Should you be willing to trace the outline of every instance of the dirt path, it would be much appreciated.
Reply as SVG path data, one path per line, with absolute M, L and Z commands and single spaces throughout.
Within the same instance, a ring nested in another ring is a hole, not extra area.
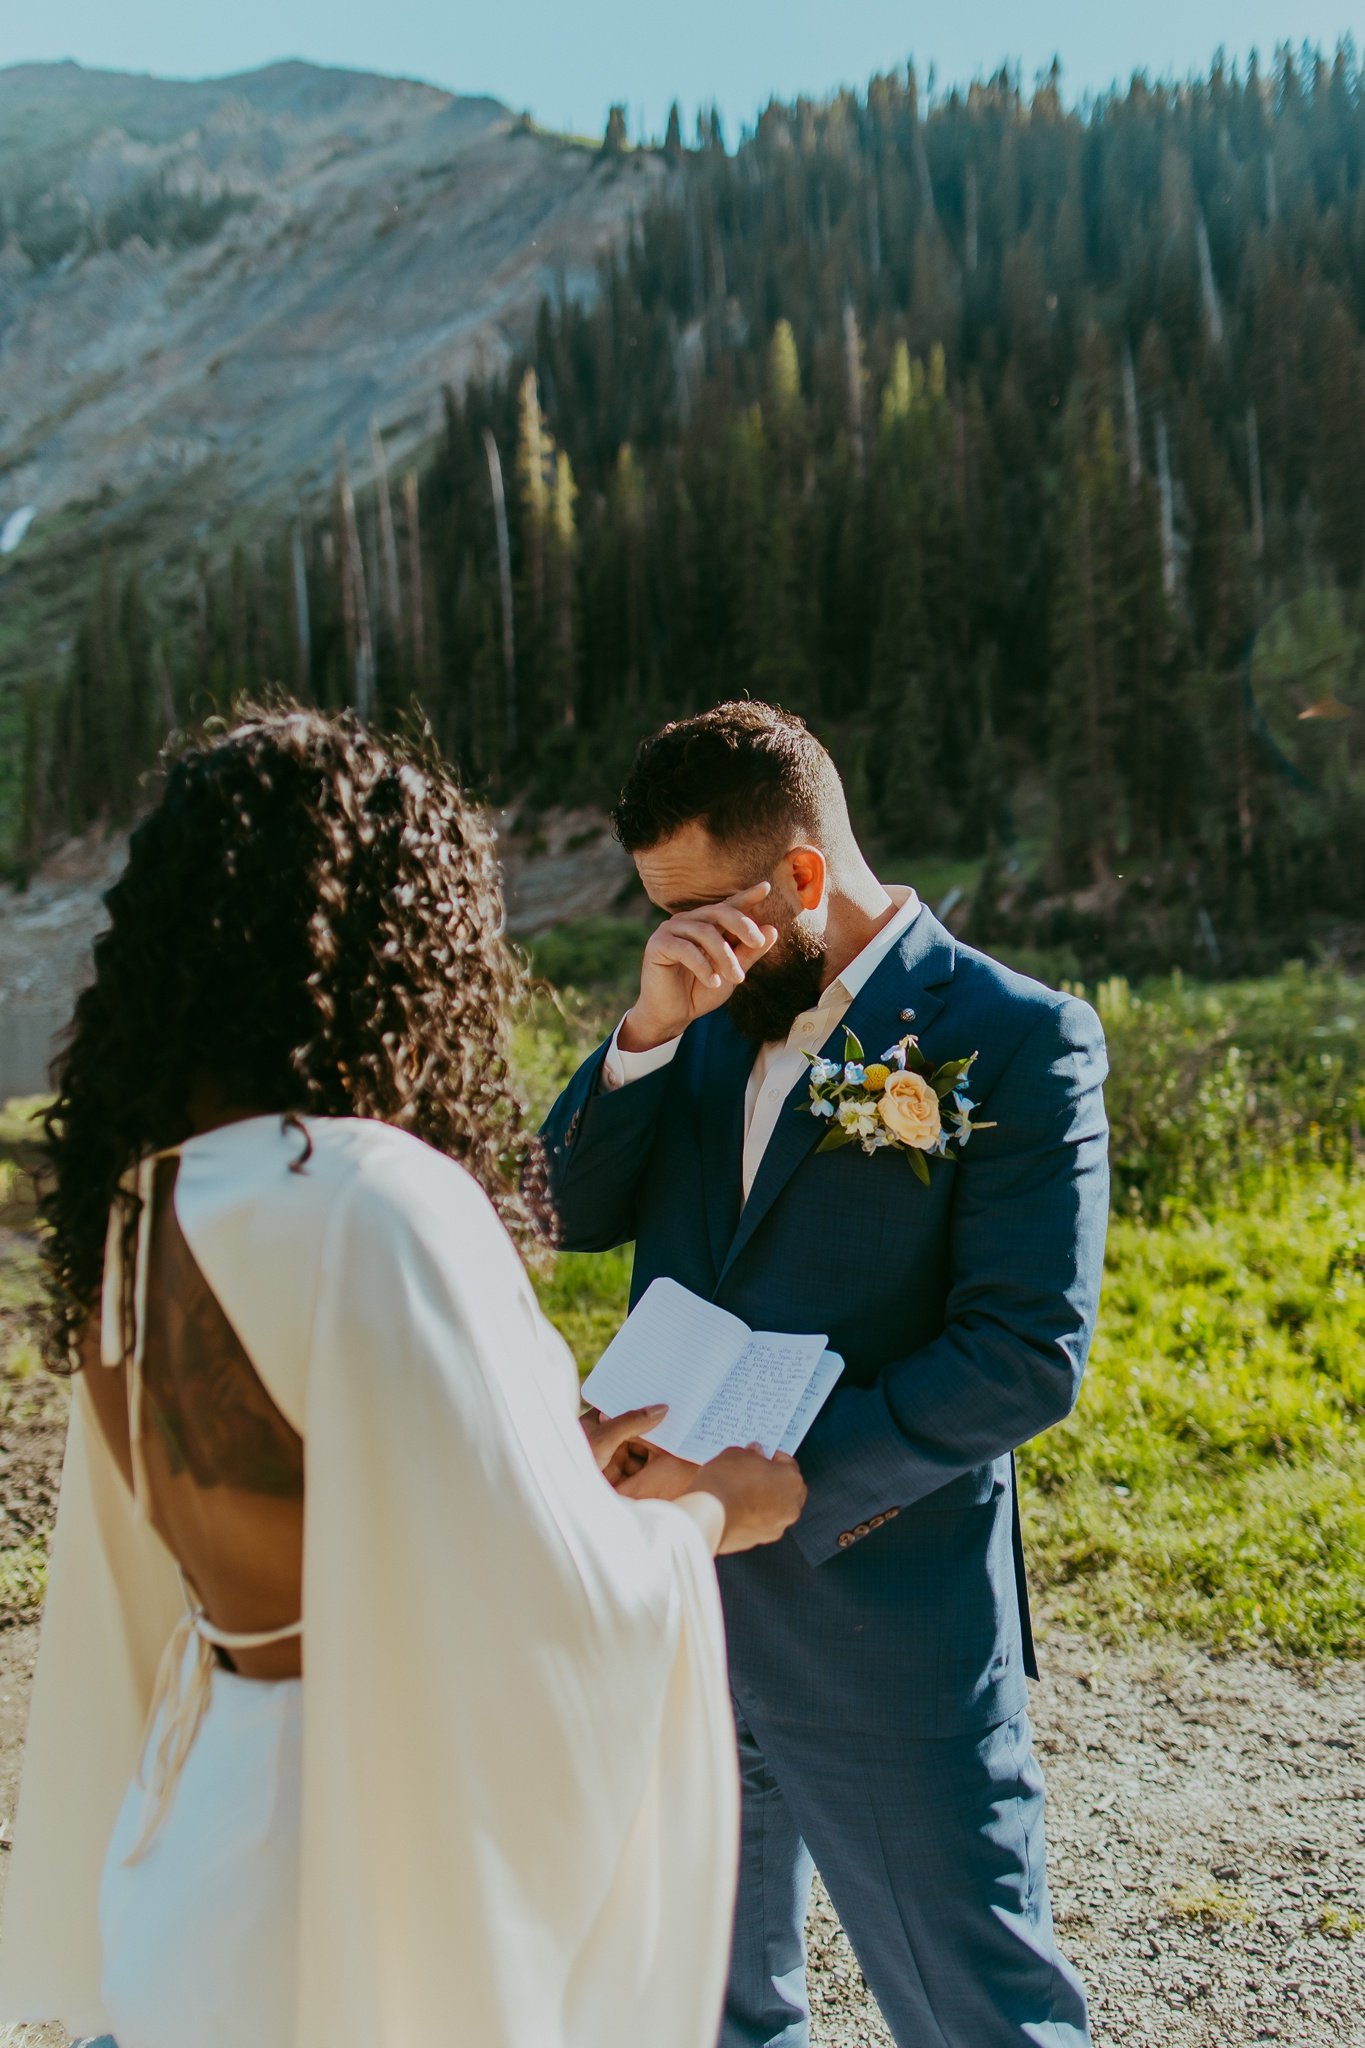
M 1060 1937 L 1092 1993 L 1096 2048 L 1236 2048 L 1269 2041 L 1290 2048 L 1365 2048 L 1365 1664 L 1302 1675 L 1247 1658 L 1213 1659 L 1176 1644 L 1135 1654 L 1104 1653 L 1087 1640 L 1047 1629 L 1043 1643 L 1044 1680 L 1032 1698 L 1037 1744 L 1049 1776 L 1051 1866 Z M 52 1519 L 61 1452 L 64 1396 L 57 1384 L 36 1374 L 9 1383 L 0 1411 L 0 1565 Z M 810 1925 L 815 2048 L 885 2048 L 889 2042 L 828 1900 L 818 1893 Z M 19 1580 L 17 1606 L 0 1605 L 0 1896 L 38 1631 L 24 1612 Z M 29 1242 L 20 1232 L 0 1230 L 0 1348 L 25 1328 Z M 1 2048 L 62 2048 L 57 2033 L 0 2026 Z
M 1288 2048 L 1361 2048 L 1365 2041 L 1365 1667 L 1345 1666 L 1311 1679 L 1243 1658 L 1216 1661 L 1182 1648 L 1143 1655 L 1102 1654 L 1081 1639 L 1050 1635 L 1044 1649 L 1047 1676 L 1032 1700 L 1038 1747 L 1048 1773 L 1050 1854 L 1059 1936 L 1090 1990 L 1096 2048 L 1239 2048 L 1242 2043 L 1276 2042 Z M 813 1923 L 819 2042 L 829 2048 L 880 2048 L 891 2039 L 869 2011 L 859 1973 L 827 1902 L 818 1901 Z
M 1233 2048 L 1267 2042 L 1298 2048 L 1365 2048 L 1365 1667 L 1343 1667 L 1310 1680 L 1246 1659 L 1216 1661 L 1188 1652 L 1102 1656 L 1081 1639 L 1053 1636 L 1046 1645 L 1047 1679 L 1034 1696 L 1038 1745 L 1049 1774 L 1052 1872 L 1061 1938 L 1091 1990 L 1096 2048 Z M 828 1901 L 819 1895 L 810 1926 L 816 2048 L 883 2048 L 890 2043 Z M 0 1632 L 0 1824 L 11 1815 L 37 1628 L 29 1623 Z M 26 2048 L 47 2048 L 56 2035 L 29 2029 L 13 2037 Z

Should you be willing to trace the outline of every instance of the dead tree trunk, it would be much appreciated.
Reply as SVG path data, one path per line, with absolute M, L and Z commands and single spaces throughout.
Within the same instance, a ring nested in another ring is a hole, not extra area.
M 485 428 L 483 435 L 495 516 L 499 570 L 505 697 L 505 724 L 508 752 L 515 750 L 518 738 L 514 629 L 510 547 L 502 467 L 496 441 L 490 428 Z
M 361 720 L 369 721 L 374 710 L 375 668 L 364 567 L 354 499 L 348 473 L 345 443 L 338 439 L 338 490 L 341 517 L 343 617 L 347 627 L 348 650 L 352 656 L 354 706 Z
M 419 686 L 424 682 L 426 671 L 426 645 L 424 589 L 420 534 L 419 495 L 418 477 L 415 471 L 408 471 L 404 479 L 404 495 L 408 560 L 409 608 L 413 676 Z

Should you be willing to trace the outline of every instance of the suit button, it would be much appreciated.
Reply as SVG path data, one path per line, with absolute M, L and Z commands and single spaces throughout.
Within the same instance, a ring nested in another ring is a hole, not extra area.
M 853 1533 L 855 1537 L 860 1538 L 865 1537 L 870 1531 L 870 1526 L 867 1522 L 855 1526 Z
M 884 1519 L 888 1521 L 897 1517 L 900 1511 L 899 1507 L 894 1507 L 886 1511 Z
M 884 1514 L 878 1514 L 871 1518 L 868 1526 L 870 1530 L 875 1530 L 883 1526 L 886 1518 Z
M 566 1140 L 570 1145 L 574 1142 L 577 1136 L 581 1121 L 581 1111 L 575 1110 L 570 1119 L 566 1129 Z
M 845 1531 L 840 1534 L 838 1538 L 838 1546 L 842 1549 L 849 1548 L 855 1539 L 851 1532 Z

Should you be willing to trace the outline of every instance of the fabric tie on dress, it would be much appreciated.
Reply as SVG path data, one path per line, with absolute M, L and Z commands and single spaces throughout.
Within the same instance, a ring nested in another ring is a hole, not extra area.
M 173 1156 L 178 1147 L 145 1156 L 119 1179 L 119 1196 L 136 1200 L 131 1318 L 129 1312 L 125 1250 L 125 1211 L 118 1196 L 111 1206 L 107 1230 L 101 1300 L 101 1363 L 108 1368 L 127 1367 L 130 1456 L 135 1509 L 143 1520 L 149 1519 L 146 1471 L 142 1444 L 143 1382 L 150 1245 L 150 1219 L 156 1167 L 161 1158 Z
M 273 1630 L 235 1633 L 216 1628 L 196 1601 L 182 1568 L 179 1574 L 187 1611 L 165 1646 L 149 1710 L 139 1782 L 149 1793 L 143 1830 L 127 1862 L 134 1865 L 147 1853 L 168 1811 L 179 1777 L 208 1707 L 218 1660 L 214 1652 L 264 1648 L 302 1636 L 302 1619 Z M 111 1206 L 107 1230 L 101 1301 L 101 1365 L 113 1369 L 126 1365 L 130 1460 L 135 1511 L 143 1521 L 151 1521 L 143 1438 L 146 1331 L 152 1208 L 157 1164 L 178 1154 L 178 1146 L 144 1156 L 120 1178 L 118 1195 L 136 1200 L 131 1313 L 128 1297 L 125 1245 L 126 1213 L 119 1197 Z M 147 1772 L 149 1737 L 160 1719 L 164 1721 Z M 186 1674 L 192 1640 L 196 1646 L 192 1665 Z
M 149 1794 L 142 1832 L 126 1863 L 137 1864 L 151 1847 L 166 1816 L 181 1773 L 209 1705 L 217 1662 L 215 1651 L 259 1648 L 302 1637 L 302 1620 L 274 1630 L 236 1633 L 217 1628 L 194 1601 L 183 1570 L 180 1575 L 187 1611 L 170 1638 L 162 1658 L 148 1715 L 148 1731 L 155 1728 L 164 1711 L 164 1720 L 148 1770 L 147 1744 L 138 1779 Z M 186 1674 L 191 1641 L 195 1646 L 192 1666 Z

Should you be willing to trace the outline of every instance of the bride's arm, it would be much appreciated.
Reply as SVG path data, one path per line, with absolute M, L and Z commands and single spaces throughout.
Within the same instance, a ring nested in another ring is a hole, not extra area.
M 678 1498 L 676 1504 L 696 1525 L 714 1556 L 720 1553 L 726 1534 L 727 1517 L 724 1505 L 714 1493 L 706 1490 L 696 1490 Z

